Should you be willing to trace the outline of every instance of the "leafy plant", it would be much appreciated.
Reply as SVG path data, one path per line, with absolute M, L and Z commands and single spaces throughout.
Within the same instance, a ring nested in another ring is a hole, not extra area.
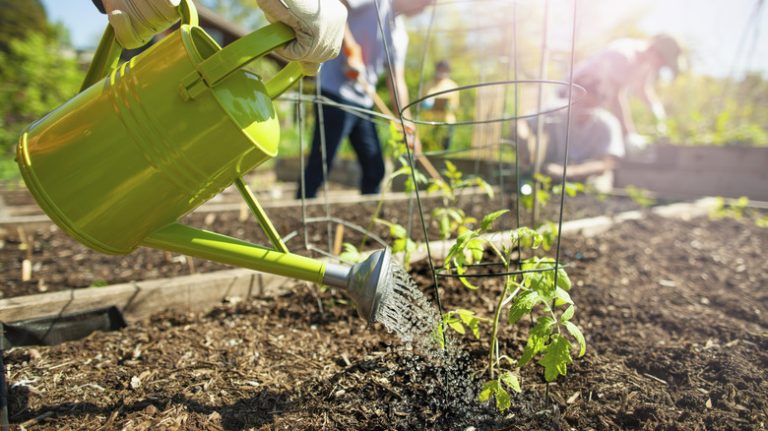
M 651 193 L 649 190 L 630 185 L 625 188 L 625 190 L 628 196 L 633 201 L 642 207 L 649 207 L 655 204 L 657 202 L 651 197 Z
M 750 201 L 746 196 L 742 196 L 735 200 L 727 200 L 722 197 L 717 197 L 716 204 L 709 214 L 709 218 L 715 220 L 725 218 L 731 218 L 737 220 L 741 220 L 746 217 L 752 219 L 757 227 L 764 228 L 768 228 L 768 213 L 762 213 L 755 209 L 749 207 Z
M 521 271 L 511 272 L 513 252 L 518 248 L 537 249 L 547 241 L 539 231 L 524 227 L 513 230 L 500 247 L 487 237 L 496 220 L 509 211 L 501 210 L 484 216 L 477 229 L 467 231 L 460 235 L 450 249 L 443 263 L 444 270 L 457 274 L 460 282 L 468 288 L 474 290 L 479 288 L 463 277 L 468 271 L 468 265 L 482 261 L 485 251 L 489 250 L 501 263 L 504 269 L 504 282 L 491 319 L 482 318 L 467 310 L 456 310 L 443 316 L 443 325 L 463 335 L 468 327 L 475 338 L 480 338 L 480 323 L 491 323 L 487 368 L 488 378 L 477 399 L 486 401 L 493 397 L 499 410 L 504 411 L 511 406 L 510 391 L 520 392 L 519 369 L 534 361 L 542 367 L 545 379 L 550 382 L 567 373 L 567 366 L 573 362 L 571 350 L 578 345 L 578 357 L 583 356 L 586 350 L 586 343 L 582 331 L 572 321 L 576 309 L 569 292 L 573 285 L 562 265 L 555 268 L 552 260 L 534 256 L 517 262 Z M 499 337 L 502 321 L 501 316 L 506 312 L 507 325 L 517 325 L 527 314 L 534 323 L 528 332 L 526 344 L 520 357 L 514 358 L 500 351 Z M 557 229 L 550 227 L 551 234 L 556 235 Z
M 532 192 L 528 194 L 520 194 L 520 202 L 527 210 L 532 210 L 534 203 L 534 197 L 540 206 L 546 206 L 553 196 L 558 196 L 564 191 L 567 196 L 574 197 L 581 193 L 586 193 L 588 190 L 584 183 L 576 182 L 567 182 L 563 185 L 559 184 L 553 185 L 552 178 L 544 174 L 536 173 L 533 177 L 535 187 L 532 187 Z
M 389 233 L 393 240 L 392 246 L 391 248 L 393 253 L 403 253 L 403 266 L 407 271 L 410 267 L 410 258 L 413 252 L 417 249 L 417 244 L 409 236 L 407 230 L 403 226 L 381 219 L 375 219 L 374 222 L 389 227 Z
M 461 235 L 469 230 L 477 222 L 476 218 L 469 216 L 458 206 L 458 202 L 461 190 L 471 187 L 480 187 L 491 200 L 494 195 L 493 188 L 481 178 L 472 176 L 466 177 L 451 161 L 445 160 L 445 168 L 442 173 L 447 180 L 431 180 L 428 191 L 433 192 L 441 192 L 443 196 L 443 206 L 436 208 L 432 211 L 432 218 L 437 222 L 440 232 L 441 239 L 449 239 L 452 234 Z
M 77 93 L 82 75 L 74 58 L 69 58 L 62 54 L 66 45 L 66 35 L 59 29 L 51 27 L 47 33 L 27 32 L 26 37 L 9 40 L 8 52 L 0 51 L 0 129 L 0 157 L 10 159 L 23 128 L 33 121 L 41 117 Z M 13 163 L 1 163 L 0 177 L 7 180 L 19 174 Z

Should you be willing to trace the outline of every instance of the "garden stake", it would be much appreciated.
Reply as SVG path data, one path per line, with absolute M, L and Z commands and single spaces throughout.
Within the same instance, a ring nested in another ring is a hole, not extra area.
M 295 38 L 292 30 L 284 24 L 274 23 L 243 37 L 222 49 L 198 24 L 198 15 L 191 0 L 180 2 L 181 27 L 130 61 L 117 65 L 120 50 L 110 26 L 106 29 L 80 93 L 25 129 L 17 148 L 17 159 L 24 181 L 42 209 L 69 235 L 97 252 L 126 255 L 141 245 L 345 289 L 355 301 L 362 317 L 375 322 L 382 299 L 392 292 L 391 255 L 389 249 L 377 251 L 366 260 L 352 267 L 327 263 L 290 253 L 241 177 L 251 169 L 277 155 L 281 127 L 272 101 L 302 77 L 302 65 L 292 61 L 267 82 L 242 67 Z M 234 183 L 274 248 L 255 245 L 238 239 L 180 224 L 178 220 Z

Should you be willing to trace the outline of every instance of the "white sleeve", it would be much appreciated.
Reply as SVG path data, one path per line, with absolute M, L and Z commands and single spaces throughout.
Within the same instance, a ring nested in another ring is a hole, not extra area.
M 394 19 L 392 30 L 392 43 L 394 62 L 395 67 L 405 68 L 407 50 L 409 42 L 409 38 L 403 18 L 399 16 Z

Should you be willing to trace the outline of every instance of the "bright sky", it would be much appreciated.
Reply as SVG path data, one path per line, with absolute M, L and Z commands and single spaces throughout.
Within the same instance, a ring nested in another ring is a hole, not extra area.
M 581 43 L 599 38 L 599 34 L 616 21 L 628 16 L 639 17 L 638 28 L 649 33 L 667 33 L 677 37 L 689 47 L 692 55 L 691 66 L 695 71 L 725 77 L 730 71 L 743 34 L 755 6 L 759 0 L 578 0 L 583 16 L 577 37 Z M 98 12 L 89 0 L 42 0 L 51 20 L 62 22 L 70 31 L 74 45 L 79 48 L 95 46 L 106 23 L 105 17 Z M 759 70 L 768 76 L 768 6 L 764 6 L 756 24 L 764 30 L 758 33 L 754 53 L 749 64 L 751 69 Z M 552 0 L 553 19 L 558 23 L 552 27 L 569 33 L 569 21 L 572 0 Z M 751 36 L 747 47 L 739 56 L 738 71 L 744 70 L 751 41 Z

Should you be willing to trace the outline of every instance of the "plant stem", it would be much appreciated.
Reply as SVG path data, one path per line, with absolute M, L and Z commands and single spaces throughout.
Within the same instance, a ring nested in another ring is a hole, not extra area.
M 509 274 L 508 273 L 505 277 L 502 291 L 495 309 L 491 338 L 491 343 L 489 351 L 489 362 L 488 366 L 491 380 L 494 378 L 494 371 L 496 360 L 496 354 L 498 347 L 498 329 L 500 316 L 503 305 L 508 289 Z M 509 264 L 499 249 L 491 242 L 489 242 L 490 247 L 498 257 L 502 260 L 505 269 L 505 273 L 509 272 Z

